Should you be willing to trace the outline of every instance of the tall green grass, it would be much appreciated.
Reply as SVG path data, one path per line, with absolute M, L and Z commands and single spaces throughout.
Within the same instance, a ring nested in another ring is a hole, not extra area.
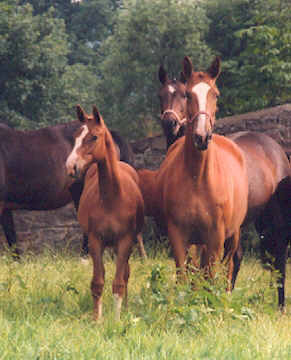
M 224 282 L 220 276 L 212 282 L 207 282 L 198 275 L 192 277 L 192 285 L 188 283 L 176 285 L 174 274 L 174 262 L 164 253 L 142 262 L 135 255 L 131 259 L 131 277 L 129 283 L 129 297 L 128 310 L 123 309 L 120 323 L 114 320 L 113 303 L 111 288 L 115 267 L 110 257 L 106 255 L 106 285 L 104 291 L 104 320 L 100 323 L 93 323 L 92 318 L 92 301 L 89 287 L 92 273 L 91 260 L 86 264 L 82 263 L 79 257 L 68 254 L 57 255 L 52 252 L 37 256 L 26 256 L 19 262 L 14 262 L 5 253 L 0 259 L 0 359 L 165 359 L 291 359 L 291 290 L 290 265 L 288 265 L 287 282 L 287 311 L 283 316 L 277 309 L 277 292 L 275 286 L 270 286 L 271 276 L 254 257 L 246 259 L 241 267 L 236 288 L 231 295 L 226 294 Z

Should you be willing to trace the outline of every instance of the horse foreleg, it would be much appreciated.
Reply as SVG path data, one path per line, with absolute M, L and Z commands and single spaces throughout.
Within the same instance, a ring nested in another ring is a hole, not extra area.
M 132 235 L 127 235 L 120 239 L 119 240 L 117 246 L 116 271 L 112 286 L 112 290 L 115 302 L 115 316 L 116 320 L 120 320 L 120 315 L 122 303 L 124 296 L 127 304 L 127 289 L 129 274 L 129 266 L 128 262 L 131 252 L 133 241 Z
M 93 262 L 93 277 L 91 283 L 91 291 L 93 299 L 93 320 L 100 320 L 102 316 L 102 294 L 104 285 L 105 271 L 103 262 L 102 258 L 104 250 L 104 247 L 101 241 L 93 234 L 89 234 L 89 252 L 92 258 Z
M 168 237 L 172 248 L 175 261 L 176 265 L 176 269 L 177 279 L 185 279 L 186 277 L 186 262 L 187 246 L 187 242 L 184 235 L 183 234 L 177 226 L 169 222 L 168 225 Z
M 209 231 L 205 240 L 205 246 L 202 253 L 200 264 L 201 269 L 203 270 L 206 278 L 214 278 L 216 271 L 216 267 L 220 263 L 221 255 L 223 250 L 224 244 L 224 235 L 225 231 L 223 226 L 221 226 L 215 231 Z

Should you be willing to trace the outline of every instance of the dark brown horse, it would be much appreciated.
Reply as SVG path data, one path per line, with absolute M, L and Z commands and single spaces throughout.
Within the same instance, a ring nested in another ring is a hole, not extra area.
M 160 89 L 158 94 L 160 102 L 161 116 L 161 124 L 165 135 L 167 140 L 167 149 L 179 138 L 185 134 L 186 118 L 186 96 L 185 79 L 183 71 L 180 76 L 180 80 L 172 79 L 174 80 L 169 79 L 168 75 L 166 71 L 162 65 L 161 65 L 159 69 L 159 79 L 162 85 Z
M 78 213 L 78 219 L 83 230 L 88 235 L 89 243 L 89 251 L 93 261 L 93 276 L 91 287 L 94 304 L 94 319 L 99 320 L 102 315 L 102 295 L 105 272 L 102 257 L 105 247 L 112 246 L 117 256 L 115 277 L 113 281 L 113 293 L 115 300 L 116 318 L 119 319 L 122 301 L 123 297 L 127 298 L 127 285 L 130 271 L 128 262 L 134 240 L 141 231 L 143 225 L 144 215 L 143 199 L 138 184 L 139 179 L 135 170 L 127 164 L 118 160 L 115 146 L 112 137 L 95 105 L 92 115 L 87 115 L 79 105 L 77 111 L 80 122 L 84 125 L 76 135 L 75 146 L 66 163 L 68 174 L 74 177 L 79 177 L 86 172 L 84 189 L 80 201 Z
M 8 242 L 9 246 L 15 249 L 17 255 L 19 252 L 16 246 L 16 234 L 13 221 L 12 210 L 16 209 L 37 210 L 51 210 L 59 208 L 67 204 L 73 200 L 77 209 L 83 185 L 83 182 L 76 183 L 69 187 L 68 178 L 65 166 L 65 162 L 74 145 L 74 134 L 80 127 L 79 121 L 75 121 L 67 123 L 31 131 L 20 131 L 14 130 L 3 124 L 0 127 L 0 207 L 1 223 Z M 116 132 L 112 131 L 113 138 L 119 149 L 121 159 L 129 163 L 133 164 L 133 153 L 128 143 Z M 85 236 L 83 244 L 83 252 L 87 254 L 87 240 Z
M 206 274 L 213 275 L 213 266 L 218 262 L 222 255 L 225 241 L 229 244 L 227 256 L 229 288 L 231 288 L 231 280 L 233 276 L 233 258 L 239 245 L 240 227 L 245 217 L 247 208 L 248 184 L 246 166 L 242 152 L 234 142 L 222 136 L 212 134 L 215 121 L 216 105 L 216 100 L 219 93 L 215 83 L 220 71 L 220 62 L 217 57 L 207 72 L 194 72 L 189 58 L 184 59 L 184 73 L 187 80 L 186 88 L 187 100 L 187 114 L 186 135 L 175 142 L 169 149 L 167 155 L 158 172 L 156 186 L 156 194 L 161 211 L 161 218 L 167 230 L 168 236 L 173 249 L 177 269 L 184 271 L 185 267 L 187 250 L 190 244 L 198 244 L 204 247 L 200 263 Z
M 282 308 L 284 305 L 284 290 L 286 266 L 286 255 L 291 232 L 291 192 L 290 177 L 287 176 L 290 171 L 283 149 L 273 139 L 266 135 L 259 133 L 246 131 L 229 135 L 230 138 L 240 146 L 246 156 L 249 184 L 248 212 L 244 223 L 255 222 L 256 229 L 259 235 L 262 252 L 262 260 L 266 259 L 266 251 L 275 259 L 274 267 L 279 271 L 280 275 L 278 286 L 279 304 Z M 165 104 L 176 112 L 179 110 L 181 119 L 186 116 L 186 102 L 184 99 L 186 92 L 184 81 L 177 86 L 177 81 L 174 82 L 170 80 L 163 69 L 164 74 L 162 78 L 168 81 L 160 81 L 163 85 L 159 93 L 161 105 L 161 111 L 165 108 Z M 173 132 L 171 133 L 172 125 L 164 125 L 164 131 L 168 144 L 170 144 L 178 139 L 180 133 L 183 133 L 184 129 L 179 131 L 177 135 Z M 233 282 L 233 287 L 239 269 L 243 253 L 240 245 L 235 257 L 235 266 Z M 185 95 L 179 93 L 179 97 L 174 98 L 176 92 L 185 91 Z M 171 84 L 175 89 L 175 91 L 171 91 L 166 84 Z M 166 118 L 162 120 L 172 122 Z

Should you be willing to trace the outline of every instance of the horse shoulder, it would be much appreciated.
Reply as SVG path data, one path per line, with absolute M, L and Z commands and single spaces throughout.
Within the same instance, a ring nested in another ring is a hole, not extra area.
M 129 175 L 138 185 L 139 183 L 139 177 L 136 170 L 133 167 L 127 163 L 123 161 L 119 161 L 118 163 L 121 170 L 122 171 Z
M 246 168 L 246 164 L 245 157 L 243 152 L 235 142 L 228 138 L 224 136 L 215 134 L 213 139 L 215 143 L 219 148 L 223 150 L 224 153 L 228 154 L 230 158 L 231 158 L 239 164 L 241 168 L 245 169 Z

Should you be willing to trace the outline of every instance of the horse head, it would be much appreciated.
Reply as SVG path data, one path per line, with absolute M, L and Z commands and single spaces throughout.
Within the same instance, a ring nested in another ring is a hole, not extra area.
M 162 86 L 160 89 L 158 94 L 160 102 L 161 116 L 161 124 L 166 137 L 168 141 L 168 146 L 172 144 L 180 135 L 177 134 L 183 133 L 184 127 L 186 123 L 186 91 L 185 84 L 186 80 L 183 73 L 181 73 L 180 80 L 175 80 L 177 79 L 170 80 L 166 71 L 162 65 L 161 65 L 159 69 L 159 79 Z
M 96 106 L 93 106 L 93 110 L 92 115 L 88 115 L 81 107 L 80 105 L 77 105 L 76 110 L 78 119 L 84 125 L 79 129 L 78 129 L 75 135 L 75 142 L 74 147 L 66 162 L 67 174 L 74 178 L 81 178 L 92 163 L 102 161 L 106 155 L 106 147 L 108 142 L 113 142 L 112 138 Z M 118 156 L 115 146 L 114 154 L 118 157 Z
M 194 145 L 197 149 L 202 151 L 207 149 L 212 136 L 213 129 L 215 121 L 215 116 L 217 109 L 217 98 L 219 95 L 219 91 L 216 86 L 216 82 L 221 70 L 221 62 L 219 57 L 215 58 L 210 67 L 206 72 L 194 72 L 192 63 L 189 57 L 184 57 L 183 70 L 186 80 L 186 94 L 187 100 L 186 105 L 187 125 L 193 134 L 193 141 Z

